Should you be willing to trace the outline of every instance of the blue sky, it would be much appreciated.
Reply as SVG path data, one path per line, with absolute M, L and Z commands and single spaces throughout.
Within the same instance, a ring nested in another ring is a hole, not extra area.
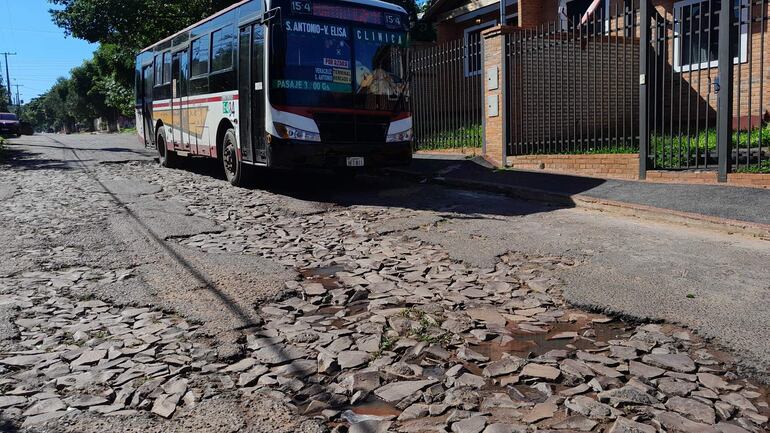
M 69 75 L 69 71 L 91 57 L 97 46 L 75 38 L 65 36 L 63 31 L 52 23 L 49 11 L 53 6 L 46 0 L 0 0 L 0 52 L 16 52 L 17 56 L 9 56 L 11 84 L 23 85 L 18 89 L 22 99 L 26 102 L 48 90 L 55 82 L 58 77 Z M 1 69 L 5 85 L 5 70 L 4 57 L 0 56 Z M 14 97 L 17 88 L 13 87 Z

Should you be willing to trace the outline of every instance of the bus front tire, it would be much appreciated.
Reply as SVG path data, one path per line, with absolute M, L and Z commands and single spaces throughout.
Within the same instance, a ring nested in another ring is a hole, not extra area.
M 156 139 L 157 148 L 159 156 L 159 162 L 162 167 L 173 168 L 176 164 L 176 153 L 167 149 L 166 145 L 166 141 L 162 133 L 158 135 Z
M 221 157 L 225 174 L 228 181 L 232 185 L 238 187 L 245 187 L 247 182 L 247 177 L 245 173 L 246 168 L 237 157 L 237 141 L 235 131 L 233 128 L 229 128 L 226 132 L 223 138 L 222 147 L 222 155 Z

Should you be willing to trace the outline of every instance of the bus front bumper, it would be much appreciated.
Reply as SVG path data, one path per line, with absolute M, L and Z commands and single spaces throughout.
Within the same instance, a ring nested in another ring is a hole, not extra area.
M 269 165 L 278 168 L 334 168 L 349 167 L 350 158 L 363 158 L 363 167 L 379 168 L 410 165 L 412 158 L 412 142 L 365 144 L 346 143 L 342 144 L 294 141 L 273 139 L 267 147 Z

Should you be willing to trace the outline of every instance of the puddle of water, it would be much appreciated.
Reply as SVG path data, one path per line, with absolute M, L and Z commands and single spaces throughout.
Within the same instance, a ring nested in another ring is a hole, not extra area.
M 342 287 L 337 277 L 336 278 L 336 273 L 346 271 L 343 265 L 332 265 L 322 268 L 304 269 L 300 269 L 299 272 L 306 280 L 316 283 L 321 283 L 328 291 Z
M 588 349 L 597 348 L 593 341 L 604 342 L 616 339 L 626 331 L 622 322 L 611 322 L 603 324 L 592 324 L 590 327 L 579 322 L 573 323 L 558 322 L 552 325 L 546 333 L 529 333 L 516 328 L 510 329 L 514 332 L 509 336 L 513 339 L 504 344 L 500 344 L 499 338 L 491 341 L 471 346 L 472 349 L 488 357 L 493 361 L 498 360 L 506 353 L 525 358 L 542 355 L 552 350 L 564 350 L 571 351 L 577 349 Z M 579 337 L 575 339 L 549 339 L 562 332 L 577 332 L 580 336 L 586 329 L 593 329 L 596 335 L 590 339 Z
M 315 314 L 321 316 L 334 316 L 340 311 L 344 309 L 344 307 L 340 306 L 325 306 L 318 309 Z
M 370 399 L 354 407 L 350 408 L 351 411 L 357 415 L 361 416 L 384 417 L 390 417 L 388 416 L 398 417 L 402 412 L 394 406 L 384 401 L 374 398 L 370 398 Z
M 328 278 L 335 277 L 337 272 L 344 272 L 345 270 L 344 265 L 332 265 L 328 266 L 319 268 L 303 269 L 299 270 L 300 274 L 307 278 L 321 278 L 325 277 Z

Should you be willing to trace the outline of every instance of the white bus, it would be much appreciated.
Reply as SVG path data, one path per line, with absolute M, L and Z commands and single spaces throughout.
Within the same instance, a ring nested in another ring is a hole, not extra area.
M 147 146 L 157 149 L 162 166 L 172 166 L 179 158 L 196 156 L 219 158 L 229 181 L 236 186 L 244 183 L 252 166 L 288 168 L 330 168 L 345 171 L 365 167 L 378 167 L 409 164 L 412 156 L 412 117 L 409 111 L 405 55 L 407 40 L 408 16 L 401 7 L 378 0 L 247 0 L 236 4 L 143 50 L 136 59 L 136 111 L 139 139 Z

